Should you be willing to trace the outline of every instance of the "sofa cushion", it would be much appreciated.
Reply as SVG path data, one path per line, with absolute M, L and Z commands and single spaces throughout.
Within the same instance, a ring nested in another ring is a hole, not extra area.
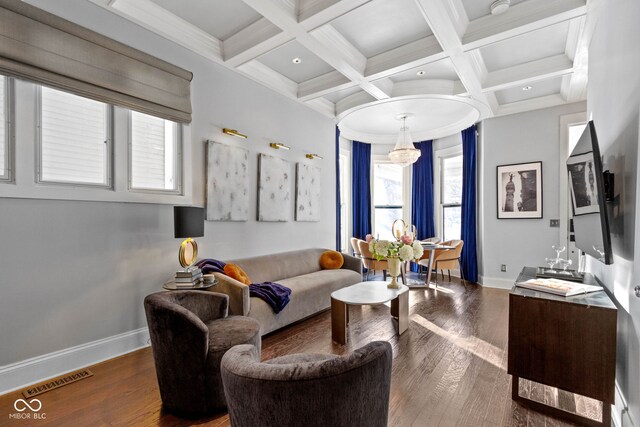
M 242 268 L 232 263 L 229 263 L 224 266 L 224 274 L 244 284 L 249 285 L 252 283 L 251 280 Z
M 344 259 L 341 253 L 333 250 L 329 250 L 322 253 L 321 257 L 319 262 L 322 269 L 337 269 L 341 268 L 344 263 Z
M 330 307 L 330 294 L 334 291 L 361 281 L 361 275 L 351 270 L 338 269 L 334 270 L 322 270 L 278 281 L 281 284 L 291 289 L 290 302 L 280 313 L 274 314 L 270 306 L 260 299 L 251 297 L 249 316 L 258 320 L 261 325 L 261 335 L 265 334 L 312 315 Z
M 281 280 L 314 272 L 321 270 L 319 260 L 321 255 L 326 249 L 307 249 L 255 257 L 228 261 L 241 267 L 251 279 L 253 283 L 272 282 L 281 283 Z

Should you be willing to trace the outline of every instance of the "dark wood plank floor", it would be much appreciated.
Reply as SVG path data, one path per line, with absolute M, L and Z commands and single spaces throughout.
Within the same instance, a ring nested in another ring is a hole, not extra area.
M 328 311 L 267 337 L 263 341 L 263 359 L 297 352 L 345 354 L 373 340 L 386 340 L 392 344 L 394 354 L 389 419 L 389 426 L 568 426 L 573 425 L 529 410 L 511 400 L 511 381 L 506 372 L 507 354 L 508 291 L 486 288 L 471 284 L 465 286 L 454 278 L 452 283 L 444 281 L 438 289 L 410 290 L 410 328 L 401 336 L 396 335 L 394 322 L 389 315 L 389 307 L 382 305 L 350 308 L 349 344 L 343 347 L 331 341 L 330 315 Z M 182 420 L 162 411 L 151 352 L 148 348 L 90 367 L 95 376 L 39 396 L 47 419 L 34 421 L 8 419 L 8 414 L 14 412 L 13 403 L 20 396 L 18 392 L 0 396 L 0 425 L 73 426 L 180 426 L 185 425 L 228 426 L 229 422 L 227 414 L 219 414 L 204 420 Z M 520 394 L 583 413 L 598 415 L 600 410 L 591 400 L 522 380 Z

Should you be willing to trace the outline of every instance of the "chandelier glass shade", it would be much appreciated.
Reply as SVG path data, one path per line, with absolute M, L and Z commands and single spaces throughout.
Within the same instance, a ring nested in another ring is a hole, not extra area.
M 420 150 L 414 147 L 412 139 L 410 134 L 409 129 L 406 125 L 407 114 L 400 117 L 403 122 L 397 142 L 393 150 L 389 152 L 388 156 L 392 163 L 400 165 L 404 167 L 414 163 L 417 161 L 421 154 Z

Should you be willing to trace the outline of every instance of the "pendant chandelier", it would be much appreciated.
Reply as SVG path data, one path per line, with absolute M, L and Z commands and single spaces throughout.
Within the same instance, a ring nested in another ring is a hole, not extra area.
M 402 128 L 401 126 L 397 142 L 393 150 L 389 152 L 388 156 L 392 163 L 400 165 L 404 167 L 414 163 L 417 161 L 421 154 L 420 150 L 414 147 L 412 139 L 410 134 L 409 129 L 406 125 L 406 119 L 414 116 L 412 114 L 405 113 L 395 117 L 399 120 L 402 120 Z

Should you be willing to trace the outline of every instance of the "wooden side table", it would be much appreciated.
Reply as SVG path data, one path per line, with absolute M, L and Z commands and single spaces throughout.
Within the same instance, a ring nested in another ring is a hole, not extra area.
M 586 425 L 611 427 L 611 406 L 614 402 L 615 384 L 617 309 L 605 291 L 569 297 L 564 297 L 514 286 L 511 291 L 509 297 L 508 373 L 512 375 L 512 398 L 538 411 Z M 602 401 L 602 422 L 593 420 L 519 396 L 519 377 Z M 525 267 L 518 278 L 517 282 L 535 278 L 535 268 Z M 584 284 L 599 285 L 593 276 L 586 274 Z

